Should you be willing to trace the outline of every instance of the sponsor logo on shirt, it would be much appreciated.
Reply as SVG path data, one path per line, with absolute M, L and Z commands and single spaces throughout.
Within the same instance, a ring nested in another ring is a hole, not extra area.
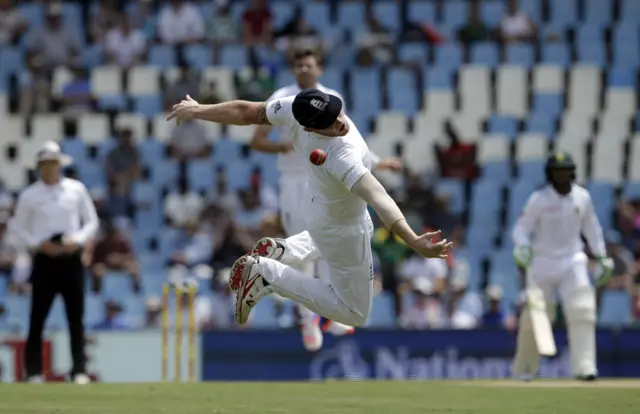
M 282 106 L 280 100 L 279 100 L 275 102 L 274 107 L 274 114 L 276 114 L 281 110 Z
M 348 177 L 351 173 L 356 167 L 356 166 L 354 163 L 343 175 L 341 179 L 343 183 L 344 182 L 345 182 Z

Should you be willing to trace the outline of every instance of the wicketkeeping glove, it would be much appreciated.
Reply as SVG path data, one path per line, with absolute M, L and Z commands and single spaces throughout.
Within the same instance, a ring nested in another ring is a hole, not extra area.
M 594 271 L 595 281 L 597 286 L 601 286 L 608 282 L 608 280 L 612 277 L 614 269 L 614 263 L 613 259 L 605 256 L 596 258 L 597 262 Z
M 526 245 L 522 246 L 516 246 L 513 251 L 514 260 L 519 268 L 527 268 L 529 265 L 533 256 L 533 254 L 531 246 Z

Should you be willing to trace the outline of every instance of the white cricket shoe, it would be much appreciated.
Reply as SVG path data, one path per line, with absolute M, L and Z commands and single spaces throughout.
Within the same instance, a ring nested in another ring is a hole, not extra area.
M 44 379 L 42 375 L 35 375 L 27 378 L 26 381 L 27 383 L 40 384 L 44 383 Z
M 303 344 L 306 350 L 310 352 L 316 352 L 322 347 L 323 343 L 323 335 L 322 331 L 320 327 L 320 323 L 321 317 L 314 314 L 312 318 L 307 318 L 306 317 L 307 321 L 303 321 L 301 325 L 301 329 Z
M 89 376 L 85 374 L 82 373 L 74 375 L 73 380 L 74 383 L 80 385 L 86 385 L 91 383 L 91 380 Z
M 276 239 L 265 237 L 256 242 L 251 252 L 246 254 L 245 256 L 254 255 L 262 257 L 267 257 L 276 260 L 280 260 L 284 253 L 284 246 L 280 239 Z M 231 272 L 231 276 L 229 279 L 229 287 L 233 292 L 237 292 L 240 286 L 241 275 Z
M 252 267 L 259 262 L 259 256 L 253 256 L 245 255 L 236 260 L 231 269 L 232 278 L 236 278 L 240 280 L 236 298 L 235 319 L 241 325 L 246 324 L 252 309 L 263 297 L 271 294 L 273 290 L 262 276 Z
M 340 336 L 353 334 L 355 332 L 355 328 L 338 322 L 330 321 L 322 327 L 322 330 L 331 334 L 335 336 Z

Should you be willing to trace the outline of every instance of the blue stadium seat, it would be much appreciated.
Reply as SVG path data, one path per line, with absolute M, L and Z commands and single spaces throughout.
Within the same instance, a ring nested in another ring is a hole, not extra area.
M 220 55 L 220 65 L 226 66 L 235 70 L 239 70 L 245 68 L 248 64 L 248 59 L 247 50 L 244 46 L 240 45 L 227 45 L 222 48 Z
M 451 0 L 444 3 L 443 16 L 443 21 L 445 24 L 452 25 L 458 27 L 463 25 L 466 23 L 468 16 L 468 5 L 465 1 Z
M 344 72 L 337 68 L 329 67 L 324 69 L 321 79 L 321 81 L 324 85 L 329 87 L 343 94 L 344 90 Z
M 453 43 L 446 43 L 441 45 L 436 46 L 435 51 L 435 60 L 434 65 L 440 68 L 444 68 L 450 70 L 457 70 L 459 66 L 463 64 L 463 54 L 462 49 L 459 44 Z
M 453 179 L 439 179 L 435 185 L 435 192 L 438 194 L 442 194 L 448 196 L 451 211 L 457 214 L 462 213 L 465 204 L 464 183 L 459 180 Z
M 506 48 L 506 57 L 505 61 L 509 64 L 519 65 L 529 67 L 533 65 L 535 59 L 533 46 L 526 44 L 516 44 L 512 45 L 508 45 Z
M 635 181 L 631 181 L 626 183 L 623 188 L 623 194 L 624 198 L 629 200 L 640 199 L 640 182 Z
M 293 74 L 288 70 L 283 68 L 283 70 L 280 70 L 277 75 L 276 80 L 276 87 L 278 88 L 282 88 L 291 85 L 295 83 L 295 78 Z
M 158 67 L 162 69 L 168 69 L 177 66 L 177 59 L 175 51 L 173 47 L 166 45 L 153 45 L 150 49 L 148 55 L 149 66 L 150 65 Z
M 135 98 L 134 103 L 134 111 L 148 118 L 151 118 L 164 111 L 162 107 L 163 105 L 162 98 L 158 93 L 153 95 L 143 96 L 139 96 Z
M 519 181 L 525 181 L 531 183 L 533 187 L 544 183 L 545 179 L 544 166 L 544 162 L 539 162 L 531 161 L 529 162 L 523 162 L 519 163 L 518 168 L 518 173 Z
M 255 311 L 252 311 L 249 323 L 251 327 L 262 329 L 274 329 L 278 327 L 278 319 L 276 314 L 275 301 L 272 296 L 267 296 L 258 302 L 255 307 Z
M 98 149 L 98 155 L 97 153 L 98 158 L 102 163 L 113 149 L 114 149 L 117 144 L 117 140 L 110 138 L 104 140 L 99 144 Z
M 91 68 L 102 65 L 104 62 L 104 52 L 101 44 L 94 45 L 89 45 L 84 48 L 81 52 L 81 57 L 84 67 Z
M 610 290 L 605 290 L 602 294 L 599 315 L 599 325 L 606 326 L 614 326 L 627 325 L 632 322 L 632 309 L 633 307 L 631 295 L 626 291 Z
M 217 141 L 215 145 L 213 159 L 214 163 L 218 165 L 228 165 L 229 163 L 236 162 L 237 159 L 240 158 L 241 150 L 241 145 L 238 141 L 232 140 L 225 137 Z
M 375 18 L 379 20 L 383 27 L 385 27 L 394 32 L 399 31 L 401 23 L 400 9 L 399 5 L 395 2 L 373 2 L 373 13 Z
M 491 256 L 491 270 L 489 276 L 489 284 L 502 286 L 504 293 L 504 299 L 508 301 L 512 301 L 517 297 L 519 290 L 519 272 L 513 260 L 512 253 L 509 249 L 502 249 Z
M 254 50 L 259 61 L 262 66 L 273 67 L 279 67 L 284 66 L 284 58 L 283 54 L 279 51 L 271 47 L 267 46 L 256 46 Z
M 418 87 L 415 72 L 409 69 L 395 68 L 388 71 L 386 78 L 387 89 L 389 93 L 389 110 L 400 111 L 410 116 L 414 115 L 419 109 Z
M 394 299 L 390 293 L 384 291 L 374 297 L 372 307 L 366 326 L 372 328 L 391 328 L 396 327 L 396 319 L 394 311 Z
M 611 88 L 631 88 L 635 89 L 636 83 L 636 71 L 628 67 L 616 65 L 610 68 L 607 74 L 607 86 Z
M 567 67 L 571 63 L 570 53 L 568 48 L 566 44 L 552 43 L 542 43 L 542 61 L 541 63 L 558 65 L 563 67 Z
M 192 160 L 187 166 L 187 177 L 190 189 L 197 192 L 210 190 L 214 183 L 215 171 L 214 164 L 208 160 Z
M 19 49 L 14 47 L 7 47 L 0 50 L 0 62 L 2 62 L 2 66 L 0 66 L 0 71 L 3 73 L 13 75 L 18 75 L 22 73 L 24 69 L 24 56 L 23 52 Z
M 426 45 L 422 43 L 404 43 L 399 46 L 398 54 L 400 61 L 407 63 L 415 62 L 425 64 L 428 58 L 428 49 Z
M 514 224 L 516 220 L 520 215 L 527 201 L 533 192 L 539 186 L 539 182 L 524 180 L 518 180 L 510 189 L 510 194 L 507 207 L 507 222 L 508 228 L 511 228 Z
M 612 216 L 615 205 L 615 190 L 612 184 L 604 182 L 590 182 L 587 187 L 591 195 L 595 211 L 602 227 L 605 231 L 613 227 L 613 218 Z
M 357 2 L 340 2 L 338 9 L 338 25 L 343 28 L 348 28 L 352 30 L 358 30 L 366 26 L 364 18 L 365 14 L 365 8 L 363 3 Z
M 419 0 L 414 0 L 409 2 L 407 16 L 410 21 L 420 23 L 430 23 L 435 22 L 435 4 L 431 2 L 427 2 Z
M 153 183 L 149 182 L 142 181 L 138 181 L 133 184 L 132 193 L 132 201 L 136 204 L 156 204 L 159 198 L 158 189 Z
M 199 70 L 201 70 L 211 66 L 213 61 L 212 54 L 213 53 L 211 48 L 204 45 L 197 44 L 195 45 L 188 45 L 184 51 L 184 55 L 186 62 L 189 66 Z
M 21 331 L 25 331 L 29 320 L 30 304 L 30 299 L 28 296 L 8 294 L 3 301 L 7 311 L 6 315 L 7 323 L 12 329 L 16 329 Z
M 613 21 L 612 16 L 612 9 L 613 5 L 609 2 L 600 0 L 585 0 L 584 5 L 584 18 L 583 20 L 587 23 L 592 24 L 607 25 Z
M 55 298 L 47 319 L 45 325 L 45 330 L 62 330 L 67 328 L 67 321 L 64 303 L 61 296 Z
M 289 1 L 271 1 L 270 4 L 270 8 L 273 15 L 274 25 L 276 27 L 281 27 L 285 25 L 291 18 L 293 14 L 294 9 Z
M 103 284 L 101 293 L 103 297 L 108 300 L 115 300 L 119 302 L 119 299 L 132 292 L 132 283 L 129 275 L 121 272 L 117 272 L 109 271 L 102 279 Z
M 227 166 L 227 176 L 229 188 L 232 190 L 246 189 L 249 186 L 252 169 L 250 165 L 247 163 L 236 162 Z
M 170 188 L 175 188 L 179 174 L 179 164 L 174 160 L 167 159 L 160 163 L 149 166 L 151 170 L 150 173 L 150 177 L 154 185 L 155 185 L 159 188 L 166 186 Z
M 380 90 L 380 70 L 373 68 L 355 68 L 351 70 L 351 91 L 350 95 L 353 101 L 352 110 L 368 116 L 376 115 L 379 112 L 382 105 L 382 98 Z
M 640 3 L 635 0 L 621 0 L 620 16 L 621 22 L 627 22 L 640 23 Z
M 90 294 L 85 296 L 85 310 L 84 319 L 85 325 L 89 327 L 94 325 L 104 320 L 104 302 L 102 298 L 97 295 Z
M 497 234 L 498 229 L 497 218 L 495 224 L 491 221 L 481 224 L 473 223 L 467 230 L 465 235 L 466 243 L 470 250 L 480 256 L 487 256 L 494 248 L 494 239 Z M 497 215 L 497 211 L 493 211 L 494 215 Z
M 166 278 L 163 272 L 145 270 L 143 273 L 143 277 L 142 284 L 145 294 L 150 295 L 160 295 L 162 291 L 163 286 L 166 281 Z M 161 261 L 160 257 L 158 257 L 157 261 Z
M 505 2 L 482 2 L 481 5 L 481 9 L 480 16 L 482 21 L 487 25 L 491 27 L 495 27 L 499 25 L 506 12 Z
M 525 13 L 531 18 L 534 23 L 539 24 L 542 20 L 542 13 L 541 0 L 528 0 L 519 2 L 519 6 L 521 11 Z
M 601 25 L 591 24 L 586 24 L 581 26 L 577 29 L 576 36 L 576 45 L 582 45 L 599 44 L 603 42 L 603 33 Z
M 540 93 L 533 96 L 533 105 L 532 105 L 534 113 L 538 114 L 542 114 L 549 117 L 556 117 L 562 114 L 564 109 L 563 94 L 545 93 Z
M 87 149 L 85 144 L 83 140 L 79 138 L 74 139 L 65 139 L 60 143 L 62 151 L 72 157 L 75 163 L 82 163 L 86 161 L 88 157 L 87 153 Z
M 578 44 L 577 49 L 577 53 L 578 59 L 579 63 L 596 65 L 602 67 L 606 66 L 606 52 L 603 44 L 600 42 L 591 44 L 582 43 Z
M 555 134 L 555 118 L 549 114 L 544 112 L 540 113 L 538 112 L 533 112 L 527 120 L 525 124 L 525 128 L 526 132 L 536 133 L 540 133 L 545 135 L 548 137 L 553 137 Z
M 93 188 L 97 187 L 102 188 L 106 185 L 106 177 L 105 172 L 103 166 L 99 163 L 91 162 L 87 162 L 80 165 L 78 165 L 78 176 L 81 181 L 89 188 Z
M 113 111 L 126 112 L 129 104 L 126 96 L 122 94 L 117 95 L 98 97 L 98 108 L 103 111 Z
M 142 141 L 138 146 L 139 151 L 141 156 L 141 160 L 143 165 L 148 166 L 152 165 L 156 163 L 160 163 L 164 162 L 165 154 L 165 146 L 160 142 L 154 139 L 150 138 Z
M 0 274 L 0 303 L 2 303 L 1 301 L 4 297 L 7 292 L 8 284 L 8 278 L 4 275 Z
M 496 67 L 499 63 L 499 52 L 497 46 L 493 43 L 486 42 L 484 43 L 479 43 L 472 47 L 471 52 L 471 63 L 476 64 L 480 64 L 485 65 L 491 67 Z
M 304 2 L 303 17 L 309 22 L 316 28 L 320 28 L 324 27 L 331 26 L 330 15 L 330 8 L 328 3 L 322 2 Z
M 488 121 L 488 132 L 493 133 L 504 134 L 512 138 L 517 134 L 518 130 L 518 120 L 514 118 L 506 116 L 502 116 L 494 115 Z
M 577 7 L 576 0 L 562 0 L 558 1 L 550 1 L 550 22 L 557 24 L 562 24 L 568 26 L 572 25 L 578 20 L 577 11 Z
M 449 90 L 453 89 L 453 72 L 449 68 L 443 67 L 433 67 L 423 71 L 423 78 L 426 79 L 425 86 L 428 91 L 437 90 Z
M 19 4 L 18 8 L 21 14 L 28 22 L 31 27 L 41 27 L 44 23 L 44 9 L 41 4 L 33 3 L 17 3 Z
M 493 227 L 497 228 L 502 196 L 502 182 L 497 183 L 488 179 L 482 178 L 474 184 L 472 189 L 470 207 L 470 221 L 473 225 Z

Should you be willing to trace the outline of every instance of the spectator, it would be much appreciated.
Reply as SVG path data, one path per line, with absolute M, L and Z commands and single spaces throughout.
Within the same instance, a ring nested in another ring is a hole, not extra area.
M 324 43 L 322 38 L 303 16 L 303 10 L 301 6 L 297 7 L 291 20 L 285 25 L 283 29 L 274 34 L 277 39 L 276 44 L 277 49 L 284 53 L 288 56 L 289 61 L 292 61 L 294 53 L 298 50 L 313 50 L 318 56 L 322 56 L 324 51 Z
M 358 64 L 362 66 L 370 66 L 376 63 L 386 64 L 391 63 L 394 59 L 394 40 L 390 31 L 386 28 L 369 12 L 366 18 L 366 28 L 357 41 L 358 49 L 359 47 L 357 58 Z
M 124 15 L 117 25 L 112 28 L 107 32 L 104 43 L 104 49 L 106 53 L 108 62 L 123 67 L 129 67 L 143 62 L 145 51 L 146 43 L 144 35 L 141 30 L 131 28 L 131 23 Z
M 7 223 L 10 216 L 2 216 L 0 219 L 0 278 L 4 277 L 8 280 L 10 279 L 13 273 L 13 269 L 17 258 L 17 252 L 11 245 L 7 231 Z
M 139 294 L 140 288 L 140 277 L 139 266 L 135 258 L 134 251 L 129 241 L 120 229 L 118 229 L 112 222 L 106 226 L 104 233 L 98 240 L 94 248 L 91 268 L 92 288 L 93 292 L 97 293 L 101 291 L 102 283 L 102 279 L 107 275 L 108 271 L 122 271 L 128 273 L 131 278 L 134 292 Z
M 109 193 L 107 201 L 107 207 L 108 217 L 115 221 L 118 220 L 123 220 L 128 221 L 128 217 L 131 217 L 132 207 L 132 201 L 130 197 L 130 188 L 126 186 L 124 182 L 109 182 Z M 137 207 L 144 210 L 148 210 L 152 206 L 141 203 L 137 205 Z
M 230 268 L 226 268 L 219 271 L 214 284 L 214 293 L 207 298 L 202 298 L 197 304 L 196 312 L 199 316 L 201 322 L 200 329 L 204 330 L 227 329 L 233 328 L 235 325 L 234 311 L 235 307 L 235 295 L 231 290 L 229 286 Z
M 270 71 L 261 67 L 256 67 L 252 68 L 245 68 L 238 73 L 238 98 L 240 99 L 252 101 L 264 101 L 268 99 L 275 87 L 275 80 Z
M 48 7 L 45 25 L 35 33 L 29 44 L 29 50 L 43 59 L 44 68 L 52 69 L 58 66 L 75 66 L 79 63 L 79 56 L 81 49 L 80 39 L 77 33 L 74 33 L 69 26 L 64 26 L 62 22 L 62 5 L 54 3 Z
M 616 210 L 617 214 L 617 224 L 621 231 L 623 244 L 637 257 L 640 252 L 640 199 L 635 199 L 627 201 L 622 199 L 617 202 Z
M 536 35 L 536 27 L 530 18 L 526 13 L 519 11 L 517 0 L 509 0 L 507 5 L 508 13 L 502 20 L 500 24 L 500 30 L 501 38 L 504 43 L 531 42 L 535 41 Z
M 468 289 L 469 266 L 466 261 L 456 261 L 452 271 L 450 286 L 451 288 L 451 295 L 449 305 L 450 327 L 454 329 L 474 329 L 480 325 L 483 314 L 483 308 L 481 299 L 478 294 Z
M 162 306 L 161 299 L 155 296 L 147 298 L 145 305 L 145 313 L 143 325 L 143 328 L 152 329 L 156 329 L 161 327 L 161 320 Z
M 397 315 L 400 315 L 400 310 L 401 301 L 400 282 L 398 272 L 402 262 L 410 253 L 411 249 L 397 236 L 384 227 L 378 227 L 374 232 L 372 240 L 372 248 L 379 256 L 382 275 L 382 284 L 385 291 L 392 292 L 395 296 L 395 310 Z
M 81 67 L 72 67 L 73 75 L 73 79 L 63 87 L 61 98 L 61 102 L 62 110 L 68 115 L 75 115 L 81 113 L 92 111 L 94 104 L 94 99 L 91 92 L 91 86 L 87 71 Z
M 242 33 L 243 42 L 247 45 L 270 44 L 272 39 L 272 24 L 273 16 L 265 0 L 252 0 L 250 6 L 243 14 L 242 19 L 243 24 Z
M 622 245 L 622 238 L 619 232 L 615 231 L 609 231 L 605 237 L 607 253 L 608 257 L 612 258 L 614 262 L 614 269 L 612 277 L 605 286 L 606 289 L 627 291 L 631 293 L 634 282 L 634 276 L 638 273 L 639 267 L 635 262 L 634 256 L 627 248 Z
M 121 21 L 123 17 L 118 10 L 117 4 L 117 0 L 100 0 L 98 7 L 94 14 L 90 24 L 90 33 L 94 42 L 102 42 L 109 30 L 120 25 Z
M 480 0 L 472 0 L 469 4 L 469 17 L 466 25 L 461 28 L 458 33 L 458 38 L 461 43 L 468 47 L 478 42 L 483 42 L 489 40 L 490 34 L 489 29 L 485 23 L 480 19 L 480 6 L 481 4 Z
M 474 180 L 479 174 L 479 169 L 476 163 L 476 154 L 477 150 L 475 144 L 462 142 L 458 134 L 455 130 L 451 122 L 447 121 L 445 124 L 445 130 L 450 142 L 449 148 L 443 148 L 438 145 L 435 147 L 440 169 L 441 176 L 447 178 L 458 178 L 468 180 Z
M 277 213 L 279 206 L 279 199 L 276 190 L 268 184 L 262 181 L 262 171 L 260 167 L 256 167 L 253 171 L 250 180 L 250 189 L 256 196 L 261 206 L 269 212 Z
M 124 322 L 120 316 L 123 310 L 121 305 L 117 302 L 113 300 L 107 300 L 104 305 L 104 320 L 100 322 L 95 324 L 92 328 L 95 330 L 125 330 L 130 328 Z
M 222 96 L 218 90 L 216 81 L 209 81 L 207 88 L 202 91 L 200 95 L 199 103 L 206 105 L 218 104 L 227 100 L 226 98 Z
M 141 159 L 139 151 L 134 142 L 132 130 L 126 128 L 118 131 L 117 144 L 115 148 L 110 151 L 106 158 L 105 165 L 109 182 L 113 183 L 117 186 L 126 189 L 127 194 L 135 181 L 140 178 L 141 170 Z
M 198 94 L 200 87 L 200 80 L 196 73 L 191 71 L 188 65 L 184 64 L 180 66 L 180 73 L 176 80 L 168 86 L 164 95 L 165 110 L 169 111 L 172 107 L 174 105 L 184 99 L 187 94 L 195 98 Z
M 170 156 L 180 161 L 185 161 L 191 159 L 208 157 L 212 151 L 212 147 L 207 138 L 207 133 L 202 124 L 195 120 L 182 122 L 173 128 L 169 142 L 169 152 Z
M 445 291 L 448 269 L 445 260 L 425 258 L 416 254 L 410 254 L 412 255 L 401 263 L 399 273 L 400 277 L 410 285 L 414 279 L 419 278 L 425 279 L 429 281 L 435 294 L 441 294 Z
M 445 328 L 444 310 L 439 300 L 439 296 L 435 291 L 433 285 L 429 279 L 419 277 L 412 280 L 411 287 L 412 285 L 412 302 L 401 315 L 400 324 L 404 329 L 414 329 L 419 330 Z
M 425 219 L 428 228 L 435 229 L 440 229 L 447 238 L 455 232 L 459 232 L 461 226 L 458 217 L 450 211 L 449 195 L 437 195 L 435 199 L 436 204 L 434 210 Z
M 189 220 L 184 224 L 174 242 L 169 265 L 175 268 L 178 266 L 183 266 L 189 269 L 202 264 L 210 264 L 212 257 L 212 243 L 210 235 L 200 226 L 198 220 Z
M 45 113 L 49 111 L 51 106 L 50 83 L 43 59 L 37 55 L 30 53 L 26 59 L 26 69 L 19 76 L 20 99 L 19 97 L 20 113 L 24 116 L 29 116 L 34 113 Z
M 12 193 L 6 188 L 4 183 L 0 177 L 0 218 L 8 217 L 12 214 L 14 205 L 15 199 Z
M 183 227 L 189 222 L 198 221 L 204 208 L 204 200 L 200 195 L 190 190 L 186 177 L 182 176 L 178 182 L 178 191 L 169 193 L 165 199 L 164 208 L 165 215 L 169 221 L 170 225 L 176 227 Z
M 246 233 L 251 239 L 255 240 L 259 239 L 260 232 L 262 224 L 269 213 L 260 202 L 259 195 L 254 189 L 249 189 L 240 192 L 240 208 L 234 213 L 234 221 L 238 228 Z
M 240 28 L 238 24 L 231 14 L 231 8 L 229 4 L 225 4 L 218 7 L 217 11 L 215 11 L 212 17 L 206 24 L 206 38 L 216 46 L 220 46 L 226 44 L 239 42 L 240 38 Z
M 501 286 L 497 285 L 489 285 L 485 291 L 488 307 L 482 318 L 482 326 L 486 328 L 503 328 L 508 326 L 508 315 L 504 314 L 502 305 L 503 295 L 503 290 Z
M 133 4 L 129 14 L 131 24 L 134 29 L 140 31 L 147 41 L 156 39 L 156 28 L 157 22 L 152 10 L 152 0 L 141 0 Z
M 158 24 L 159 37 L 163 43 L 173 45 L 181 45 L 197 43 L 203 40 L 205 32 L 204 22 L 197 7 L 185 0 L 171 0 L 169 5 L 164 8 L 159 15 Z
M 13 0 L 0 0 L 0 47 L 16 44 L 29 27 L 28 21 L 24 17 L 18 8 L 16 8 Z

